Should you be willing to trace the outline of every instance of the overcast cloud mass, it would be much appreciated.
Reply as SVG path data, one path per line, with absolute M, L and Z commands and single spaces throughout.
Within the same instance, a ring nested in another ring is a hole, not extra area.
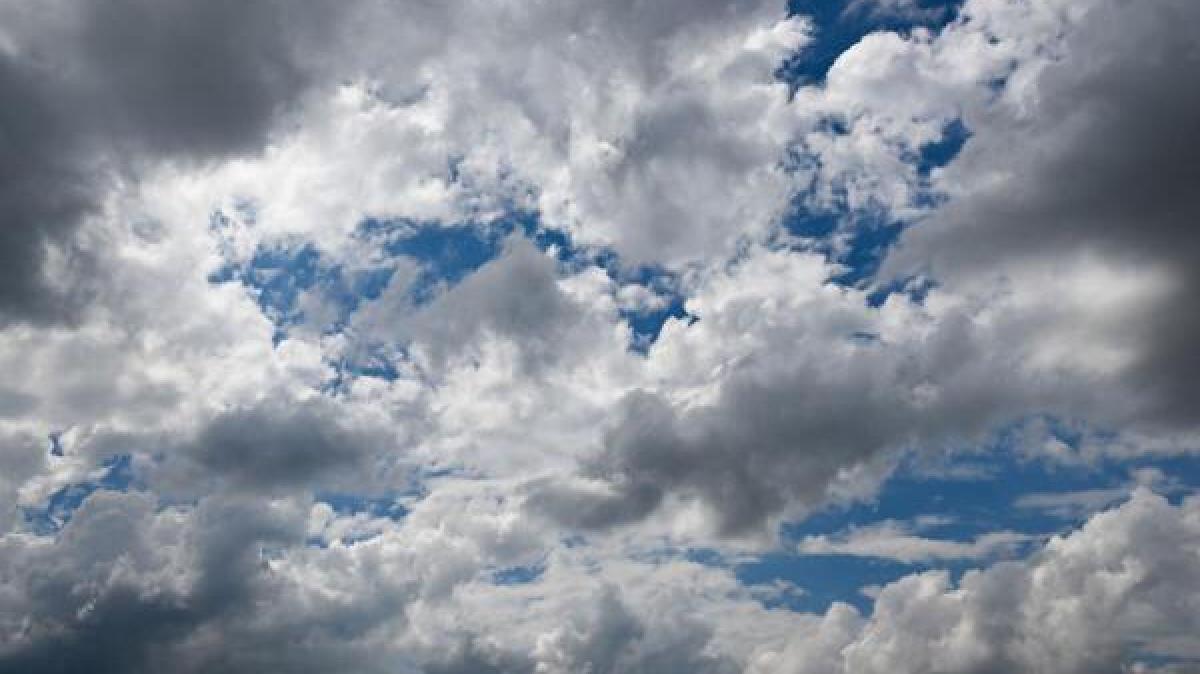
M 443 0 L 0 0 L 0 673 L 777 674 L 1200 674 L 1200 29 L 1197 0 Z

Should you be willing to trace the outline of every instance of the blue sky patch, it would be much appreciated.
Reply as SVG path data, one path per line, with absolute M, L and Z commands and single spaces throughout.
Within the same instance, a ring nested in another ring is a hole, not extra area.
M 947 165 L 956 158 L 971 136 L 971 132 L 960 119 L 955 119 L 946 125 L 939 140 L 925 144 L 920 149 L 917 161 L 918 173 L 922 178 L 927 179 L 933 170 Z
M 684 320 L 689 324 L 698 319 L 686 311 L 685 306 L 687 298 L 680 290 L 679 275 L 657 266 L 640 266 L 633 269 L 622 269 L 619 260 L 615 256 L 608 260 L 605 269 L 610 277 L 622 284 L 636 284 L 648 288 L 662 299 L 662 306 L 654 308 L 630 309 L 620 309 L 620 315 L 629 325 L 633 333 L 630 349 L 644 355 L 657 340 L 665 323 L 672 318 Z
M 444 223 L 369 219 L 362 222 L 354 236 L 383 254 L 381 259 L 411 259 L 420 269 L 407 291 L 415 307 L 427 303 L 499 256 L 509 236 L 524 236 L 544 252 L 552 253 L 565 274 L 598 265 L 618 284 L 640 284 L 662 298 L 652 306 L 620 309 L 620 316 L 632 327 L 631 350 L 644 354 L 656 340 L 664 324 L 672 318 L 688 319 L 677 274 L 657 266 L 626 266 L 614 251 L 600 247 L 578 247 L 564 231 L 543 228 L 537 212 L 517 210 L 485 222 Z M 327 324 L 310 326 L 328 335 L 344 330 L 354 312 L 365 302 L 378 298 L 395 277 L 395 267 L 385 262 L 372 267 L 350 271 L 343 265 L 330 262 L 310 243 L 261 245 L 248 262 L 241 264 L 227 263 L 209 275 L 210 283 L 240 282 L 251 292 L 263 313 L 276 325 L 272 340 L 278 345 L 294 327 L 310 320 L 300 304 L 304 293 L 319 293 L 322 301 L 332 309 L 333 318 L 325 317 Z M 379 345 L 367 346 L 365 355 L 330 364 L 338 374 L 327 389 L 336 393 L 352 377 L 367 376 L 394 379 L 399 375 L 391 361 L 395 354 Z M 228 226 L 228 218 L 216 212 L 213 228 Z
M 544 565 L 536 564 L 537 565 L 516 566 L 504 568 L 492 572 L 492 583 L 498 585 L 518 585 L 531 583 L 537 581 L 541 577 L 545 570 Z
M 782 605 L 793 610 L 823 612 L 835 601 L 849 603 L 868 613 L 873 601 L 862 589 L 885 584 L 915 572 L 934 569 L 947 570 L 956 580 L 966 570 L 980 566 L 978 559 L 941 559 L 911 562 L 848 554 L 805 554 L 791 551 L 809 535 L 836 538 L 838 534 L 888 522 L 901 523 L 931 520 L 933 524 L 914 527 L 911 534 L 931 539 L 968 543 L 991 532 L 1008 531 L 1031 536 L 1026 543 L 1013 545 L 1010 552 L 1020 556 L 1037 549 L 1046 536 L 1068 533 L 1080 527 L 1095 511 L 1112 507 L 1123 501 L 1136 484 L 1136 476 L 1149 470 L 1162 477 L 1153 487 L 1177 505 L 1186 494 L 1200 489 L 1200 458 L 1180 457 L 1129 461 L 1101 460 L 1089 464 L 1065 465 L 1025 458 L 1003 445 L 982 453 L 963 453 L 935 463 L 915 457 L 905 463 L 870 502 L 826 508 L 801 521 L 785 524 L 781 529 L 782 550 L 733 567 L 739 580 L 746 585 L 762 585 L 785 580 L 804 591 L 790 594 Z M 689 558 L 703 563 L 720 564 L 719 556 L 696 551 Z M 1011 443 L 1011 437 L 1001 436 L 1000 443 Z
M 337 312 L 330 325 L 314 326 L 326 332 L 341 330 L 349 316 L 364 301 L 377 298 L 393 276 L 394 270 L 384 267 L 348 271 L 341 265 L 328 263 L 312 244 L 305 243 L 292 247 L 281 245 L 272 247 L 260 246 L 249 262 L 243 265 L 226 264 L 208 276 L 211 283 L 241 282 L 254 296 L 260 308 L 276 327 L 273 339 L 276 344 L 286 338 L 289 329 L 307 319 L 299 304 L 301 293 L 319 291 Z
M 368 220 L 360 226 L 360 235 L 370 238 L 383 237 L 382 248 L 388 254 L 395 257 L 403 256 L 418 261 L 422 271 L 409 291 L 417 304 L 428 302 L 445 286 L 457 283 L 499 255 L 505 237 L 509 230 L 502 222 L 494 226 L 470 224 L 446 225 L 435 223 L 414 223 L 410 221 L 387 222 Z
M 859 287 L 876 280 L 875 276 L 884 258 L 910 224 L 895 218 L 884 208 L 850 210 L 843 206 L 845 195 L 835 190 L 835 206 L 820 206 L 814 205 L 810 191 L 802 191 L 793 198 L 791 209 L 781 224 L 783 232 L 799 241 L 792 245 L 801 249 L 823 253 L 833 262 L 844 268 L 829 280 L 841 285 Z M 928 208 L 941 203 L 943 196 L 933 191 L 930 182 L 932 171 L 947 165 L 955 159 L 970 138 L 972 132 L 957 118 L 944 126 L 940 139 L 923 145 L 903 157 L 916 169 L 918 184 L 913 206 Z M 932 287 L 932 283 L 914 279 L 883 280 L 882 285 L 874 290 L 869 300 L 871 306 L 878 306 L 891 294 L 902 292 L 910 294 L 915 301 L 921 301 Z M 815 158 L 795 149 L 790 159 L 799 168 L 806 162 L 820 162 Z M 836 127 L 830 133 L 839 133 Z
M 297 300 L 301 292 L 310 288 L 317 282 L 320 256 L 317 250 L 308 243 L 294 250 L 285 247 L 271 248 L 260 247 L 246 265 L 240 266 L 226 264 L 211 274 L 208 279 L 210 283 L 240 282 L 254 293 L 261 310 L 276 325 L 275 342 L 281 341 L 286 335 L 286 327 L 294 324 L 302 318 L 296 308 Z
M 103 461 L 101 474 L 95 479 L 67 485 L 53 493 L 42 506 L 22 507 L 21 514 L 26 527 L 36 535 L 52 535 L 57 533 L 69 522 L 73 515 L 89 496 L 99 490 L 118 491 L 127 491 L 134 481 L 131 455 L 117 455 Z
M 538 213 L 518 211 L 484 224 L 470 223 L 449 226 L 432 223 L 366 221 L 359 232 L 363 237 L 383 239 L 383 248 L 391 255 L 411 258 L 421 265 L 422 271 L 410 292 L 417 305 L 430 301 L 440 291 L 461 281 L 501 254 L 505 240 L 512 235 L 524 236 L 543 252 L 552 252 L 564 273 L 576 272 L 591 266 L 599 266 L 615 281 L 621 284 L 635 283 L 649 288 L 665 300 L 663 306 L 639 310 L 621 309 L 620 316 L 629 323 L 633 333 L 631 349 L 643 353 L 654 343 L 666 321 L 672 318 L 688 318 L 684 306 L 686 299 L 679 291 L 678 274 L 657 266 L 626 266 L 616 253 L 608 249 L 576 246 L 568 233 L 542 227 Z
M 398 521 L 407 515 L 409 511 L 401 502 L 398 496 L 367 496 L 341 492 L 321 492 L 314 497 L 315 501 L 328 504 L 338 515 L 348 516 L 362 513 L 374 518 L 386 518 Z
M 898 239 L 906 226 L 902 223 L 889 219 L 886 213 L 869 211 L 845 212 L 811 207 L 798 197 L 789 216 L 784 219 L 782 226 L 788 234 L 800 240 L 796 246 L 800 249 L 822 253 L 844 269 L 829 280 L 840 285 L 859 286 L 873 278 L 887 252 Z
M 815 38 L 812 44 L 787 59 L 777 72 L 777 77 L 796 87 L 823 83 L 829 70 L 840 55 L 870 33 L 880 31 L 907 32 L 918 26 L 938 31 L 955 18 L 964 0 L 913 0 L 909 9 L 902 11 L 889 11 L 871 1 L 841 0 L 790 0 L 788 4 L 789 15 L 803 15 L 811 18 L 815 28 Z
M 778 553 L 761 556 L 757 561 L 735 566 L 735 576 L 744 585 L 765 585 L 784 580 L 795 585 L 803 592 L 792 593 L 786 602 L 765 602 L 768 607 L 782 607 L 801 612 L 825 612 L 834 601 L 851 604 L 864 613 L 870 613 L 872 600 L 861 591 L 865 587 L 884 584 L 908 574 L 913 570 L 911 566 L 888 560 L 843 556 L 818 556 Z
M 686 311 L 684 304 L 687 299 L 679 295 L 671 295 L 666 306 L 660 309 L 644 311 L 621 310 L 620 315 L 629 324 L 633 334 L 630 349 L 644 355 L 657 340 L 665 323 L 671 318 L 686 320 L 689 324 L 697 319 Z

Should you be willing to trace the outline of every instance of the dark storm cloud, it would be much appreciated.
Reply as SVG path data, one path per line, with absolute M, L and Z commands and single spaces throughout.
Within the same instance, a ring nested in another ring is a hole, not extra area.
M 0 220 L 0 324 L 16 321 L 55 322 L 72 318 L 86 304 L 93 254 L 72 239 L 81 219 L 96 209 L 108 182 L 117 175 L 136 176 L 137 165 L 162 159 L 201 160 L 257 150 L 279 116 L 309 84 L 300 50 L 337 19 L 330 3 L 235 2 L 228 0 L 209 2 L 126 0 L 101 0 L 94 2 L 53 2 L 3 7 L 0 18 L 16 47 L 0 52 Z M 48 272 L 46 264 L 51 247 L 66 263 Z
M 1015 123 L 986 115 L 967 123 L 978 131 L 947 175 L 968 185 L 968 193 L 910 231 L 884 272 L 895 273 L 923 269 L 952 285 L 956 280 L 993 273 L 998 267 L 1024 259 L 1055 260 L 1084 250 L 1145 268 L 1165 268 L 1177 282 L 1176 290 L 1166 301 L 1129 320 L 1140 344 L 1141 358 L 1128 374 L 1133 387 L 1152 392 L 1157 404 L 1148 413 L 1152 420 L 1191 427 L 1200 421 L 1195 385 L 1200 376 L 1200 302 L 1200 88 L 1200 4 L 1186 0 L 1156 0 L 1144 3 L 1114 3 L 1095 10 L 1070 35 L 1063 60 L 1048 67 L 1037 79 L 1037 102 L 1028 120 Z M 997 184 L 972 178 L 1004 171 L 1007 177 Z

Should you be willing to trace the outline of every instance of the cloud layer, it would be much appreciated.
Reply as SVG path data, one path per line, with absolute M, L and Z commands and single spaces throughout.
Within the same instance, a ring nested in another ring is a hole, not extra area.
M 853 0 L 828 9 L 745 0 L 492 3 L 359 0 L 343 3 L 0 1 L 0 393 L 0 672 L 730 672 L 1182 673 L 1200 668 L 1200 502 L 1195 495 L 1200 419 L 1195 408 L 1198 171 L 1200 6 L 1189 0 L 970 0 L 944 3 Z M 916 477 L 942 500 L 933 512 L 906 510 L 901 490 Z M 998 510 L 971 508 L 1002 486 L 1015 495 Z M 833 602 L 812 603 L 825 585 L 853 587 Z M 1045 479 L 1013 486 L 1031 466 Z

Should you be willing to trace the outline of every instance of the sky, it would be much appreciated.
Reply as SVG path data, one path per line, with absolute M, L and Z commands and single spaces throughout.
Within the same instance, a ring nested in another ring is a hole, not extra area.
M 1200 674 L 1200 395 L 1200 4 L 1192 0 L 443 0 L 43 0 L 0 3 L 0 673 L 714 674 Z

